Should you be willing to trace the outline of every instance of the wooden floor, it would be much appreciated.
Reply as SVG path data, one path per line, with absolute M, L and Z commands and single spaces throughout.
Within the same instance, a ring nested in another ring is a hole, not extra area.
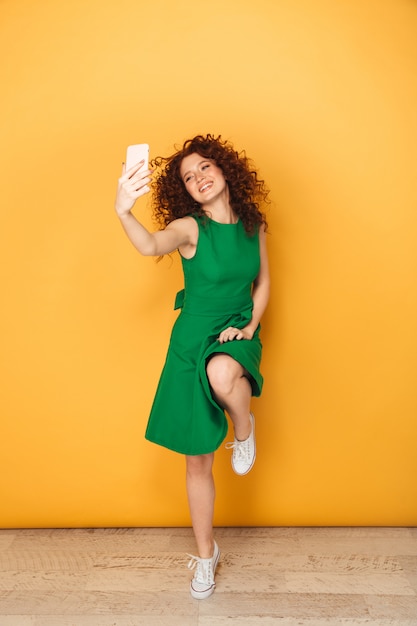
M 344 626 L 357 625 L 394 626 L 417 625 L 417 528 L 218 528 L 215 535 L 222 554 L 216 577 L 217 587 L 213 596 L 203 601 L 192 600 L 188 588 L 191 573 L 187 569 L 187 552 L 196 552 L 191 530 L 187 528 L 165 529 L 146 529 L 0 530 L 0 626 L 301 626 Z

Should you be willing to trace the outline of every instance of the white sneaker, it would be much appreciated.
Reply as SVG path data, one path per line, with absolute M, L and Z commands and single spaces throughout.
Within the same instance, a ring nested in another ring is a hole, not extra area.
M 220 556 L 220 551 L 216 542 L 214 542 L 214 552 L 212 558 L 203 559 L 189 554 L 191 558 L 190 562 L 188 564 L 188 569 L 193 570 L 196 566 L 196 570 L 193 578 L 190 584 L 190 591 L 193 598 L 200 599 L 204 599 L 210 596 L 214 592 L 215 584 L 214 578 L 215 572 Z
M 225 447 L 228 449 L 233 449 L 233 452 L 231 461 L 233 469 L 237 475 L 245 475 L 250 471 L 254 464 L 256 456 L 255 429 L 255 420 L 253 414 L 250 412 L 250 420 L 252 428 L 250 436 L 245 441 L 239 441 L 235 438 L 233 442 L 227 443 Z

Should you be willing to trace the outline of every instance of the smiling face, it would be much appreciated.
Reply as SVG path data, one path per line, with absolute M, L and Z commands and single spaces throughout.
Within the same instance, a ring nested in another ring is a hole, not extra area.
M 223 196 L 227 201 L 228 197 L 228 187 L 222 171 L 212 159 L 208 159 L 195 152 L 183 158 L 180 168 L 180 174 L 186 189 L 194 200 L 203 206 L 212 202 Z

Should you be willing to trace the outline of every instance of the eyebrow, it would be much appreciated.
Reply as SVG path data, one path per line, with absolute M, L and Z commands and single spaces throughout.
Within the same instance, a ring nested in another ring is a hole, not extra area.
M 203 163 L 207 163 L 211 162 L 211 160 L 206 158 L 198 162 L 197 166 L 199 166 Z M 189 170 L 185 172 L 184 173 L 182 176 L 183 179 L 189 174 L 191 173 L 191 170 Z

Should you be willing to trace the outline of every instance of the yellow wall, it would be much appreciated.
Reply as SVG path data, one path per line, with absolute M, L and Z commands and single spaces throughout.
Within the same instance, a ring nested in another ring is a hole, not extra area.
M 416 248 L 417 78 L 417 3 L 403 0 L 212 0 L 209 4 L 182 0 L 145 3 L 132 0 L 3 0 L 0 7 L 1 99 L 1 219 L 0 268 L 3 297 L 0 315 L 1 351 L 0 526 L 188 525 L 183 458 L 143 440 L 143 432 L 175 316 L 171 303 L 182 282 L 178 259 L 156 262 L 139 256 L 124 237 L 113 210 L 114 191 L 127 144 L 148 141 L 153 155 L 170 153 L 174 144 L 201 132 L 220 133 L 253 157 L 272 189 L 269 244 L 273 282 L 272 299 L 263 324 L 265 392 L 253 405 L 257 416 L 258 458 L 254 471 L 244 480 L 231 474 L 229 453 L 220 449 L 215 466 L 218 493 L 216 525 L 411 525 L 417 523 L 417 257 Z M 137 212 L 151 225 L 146 201 Z

